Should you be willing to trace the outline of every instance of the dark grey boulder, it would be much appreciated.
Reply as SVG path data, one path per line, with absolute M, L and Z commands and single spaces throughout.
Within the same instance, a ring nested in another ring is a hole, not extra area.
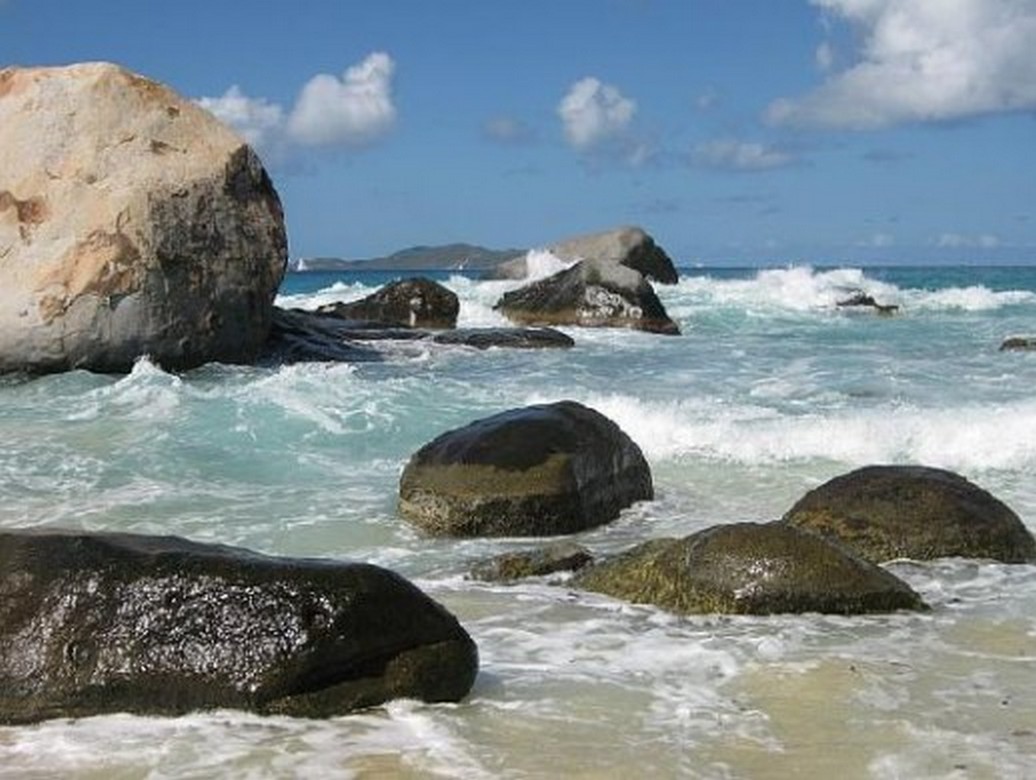
M 635 603 L 650 604 L 678 614 L 762 614 L 811 612 L 849 614 L 926 608 L 923 601 L 907 584 L 888 572 L 819 537 L 783 524 L 744 523 L 712 527 L 682 539 L 656 539 L 580 572 L 570 581 L 573 586 Z
M 639 448 L 614 422 L 595 411 L 570 400 L 507 411 L 443 434 L 413 454 L 400 479 L 400 514 L 430 534 L 449 536 L 544 536 L 572 533 L 607 523 L 633 502 L 654 497 L 650 469 Z
M 564 540 L 538 548 L 505 553 L 477 563 L 471 568 L 470 578 L 490 582 L 509 582 L 524 578 L 569 571 L 576 571 L 592 563 L 593 557 L 587 548 L 569 540 Z
M 437 344 L 470 346 L 479 349 L 487 349 L 492 347 L 518 349 L 571 348 L 575 343 L 571 337 L 553 328 L 465 328 L 439 332 L 430 337 Z
M 272 315 L 270 333 L 257 362 L 263 365 L 277 365 L 301 362 L 360 362 L 381 360 L 380 354 L 373 350 L 351 343 L 351 337 L 355 335 L 344 323 L 334 318 L 299 310 L 286 310 L 275 307 Z
M 426 278 L 414 277 L 390 283 L 371 295 L 359 301 L 329 304 L 319 308 L 317 312 L 347 320 L 363 320 L 372 321 L 395 327 L 432 328 L 438 329 L 455 327 L 459 309 L 459 302 L 456 294 L 444 286 Z
M 573 325 L 587 327 L 624 327 L 671 335 L 679 333 L 679 328 L 669 317 L 651 286 L 639 272 L 607 261 L 586 260 L 559 273 L 503 295 L 495 307 L 511 320 L 522 325 Z
M 1032 351 L 1036 350 L 1036 337 L 1013 336 L 1005 339 L 1000 346 L 1000 351 Z
M 404 696 L 431 702 L 459 700 L 467 694 L 477 674 L 477 648 L 453 616 L 401 576 L 372 565 L 321 560 L 272 558 L 236 548 L 195 543 L 180 538 L 74 532 L 7 531 L 0 536 L 0 723 L 17 723 L 118 712 L 171 716 L 198 709 L 229 708 L 306 717 L 330 717 Z
M 847 298 L 837 301 L 836 305 L 840 308 L 869 308 L 882 315 L 890 315 L 895 313 L 899 310 L 899 306 L 894 304 L 881 304 L 872 296 L 860 290 L 855 290 Z
M 652 237 L 639 227 L 623 227 L 615 229 L 568 239 L 547 247 L 549 251 L 561 260 L 572 263 L 583 260 L 597 260 L 624 266 L 640 272 L 645 278 L 665 284 L 675 284 L 678 280 L 678 273 L 671 259 Z M 495 266 L 485 276 L 490 279 L 525 279 L 528 275 L 526 256 L 520 256 Z
M 806 494 L 783 516 L 786 523 L 838 541 L 868 560 L 879 562 L 902 558 L 923 560 L 944 557 L 988 558 L 1007 563 L 1036 562 L 1036 542 L 1015 513 L 991 494 L 955 473 L 940 469 L 918 466 L 869 466 L 834 478 Z

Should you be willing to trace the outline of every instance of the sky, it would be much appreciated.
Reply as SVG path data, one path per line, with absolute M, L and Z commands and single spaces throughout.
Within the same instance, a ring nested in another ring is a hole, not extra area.
M 90 60 L 110 60 L 165 83 L 212 111 L 258 148 L 284 203 L 292 257 L 373 257 L 414 245 L 466 242 L 497 248 L 541 247 L 566 237 L 628 224 L 641 225 L 681 264 L 1036 263 L 1036 0 L 308 0 L 0 0 L 0 65 L 58 65 Z

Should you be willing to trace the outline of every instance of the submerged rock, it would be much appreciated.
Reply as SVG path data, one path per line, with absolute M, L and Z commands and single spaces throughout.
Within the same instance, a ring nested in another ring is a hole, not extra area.
M 906 583 L 884 570 L 853 555 L 819 537 L 780 523 L 759 524 L 744 523 L 713 527 L 682 539 L 661 539 L 647 542 L 617 557 L 583 570 L 571 581 L 574 586 L 640 604 L 651 604 L 678 614 L 760 614 L 813 612 L 847 614 L 926 608 L 922 600 Z
M 0 536 L 0 723 L 17 723 L 118 712 L 172 716 L 196 709 L 230 708 L 308 717 L 332 716 L 402 697 L 431 701 L 458 701 L 467 694 L 477 673 L 477 647 L 455 618 L 402 577 L 377 566 L 321 560 L 271 558 L 241 549 L 190 542 L 181 538 L 73 532 L 5 531 Z
M 277 365 L 304 362 L 361 362 L 381 360 L 381 355 L 376 351 L 350 343 L 353 334 L 345 324 L 333 318 L 304 311 L 274 308 L 270 333 L 259 359 L 259 363 Z
M 899 309 L 899 306 L 894 304 L 883 304 L 879 303 L 870 295 L 860 290 L 855 290 L 848 298 L 838 301 L 836 305 L 841 308 L 870 308 L 881 314 L 888 315 L 896 313 Z
M 573 325 L 587 327 L 624 327 L 671 335 L 679 333 L 679 328 L 669 317 L 653 289 L 639 272 L 607 261 L 586 260 L 559 273 L 503 295 L 495 307 L 511 320 L 524 325 Z
M 595 411 L 570 400 L 512 410 L 477 421 L 465 427 L 442 434 L 412 456 L 400 479 L 400 514 L 430 534 L 450 536 L 544 536 L 572 533 L 607 523 L 633 502 L 654 497 L 650 469 L 639 448 L 614 422 Z
M 573 347 L 575 343 L 571 337 L 553 328 L 467 328 L 445 331 L 434 335 L 430 338 L 437 344 L 470 346 L 478 349 L 499 348 L 528 349 L 559 348 L 563 349 Z
M 572 238 L 547 247 L 549 252 L 564 261 L 598 260 L 624 266 L 636 270 L 648 279 L 665 284 L 675 284 L 678 280 L 678 274 L 671 260 L 663 249 L 657 245 L 652 237 L 639 227 L 623 227 L 616 229 Z M 485 277 L 492 279 L 525 279 L 529 274 L 526 256 L 521 256 L 500 264 L 490 270 Z
M 1031 351 L 1036 350 L 1036 337 L 1031 337 L 1013 336 L 1005 339 L 1001 344 L 999 350 L 1002 351 Z
M 238 363 L 254 361 L 268 335 L 274 298 L 287 264 L 287 243 L 280 202 L 267 173 L 245 142 L 206 111 L 162 85 L 109 63 L 92 63 L 61 67 L 0 70 L 0 371 L 48 372 L 82 368 L 98 371 L 128 371 L 142 354 L 168 369 L 185 369 L 211 361 Z
M 540 576 L 559 572 L 576 571 L 592 563 L 593 557 L 589 550 L 581 545 L 566 540 L 535 549 L 505 553 L 478 563 L 472 567 L 470 574 L 471 578 L 489 582 L 507 582 L 529 577 Z
M 788 511 L 783 519 L 786 523 L 838 541 L 868 560 L 879 562 L 902 558 L 923 560 L 944 557 L 988 558 L 1007 563 L 1036 562 L 1036 541 L 1013 511 L 989 493 L 953 472 L 923 466 L 869 466 L 835 478 L 809 492 Z
M 364 320 L 399 327 L 444 329 L 455 327 L 459 309 L 459 301 L 455 293 L 442 285 L 426 278 L 414 277 L 390 283 L 366 298 L 354 302 L 329 304 L 321 307 L 318 312 L 348 320 Z

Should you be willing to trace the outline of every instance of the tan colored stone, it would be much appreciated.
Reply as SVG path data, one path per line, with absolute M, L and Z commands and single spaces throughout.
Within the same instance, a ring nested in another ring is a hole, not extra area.
M 85 63 L 62 68 L 0 69 L 0 370 L 54 371 L 80 367 L 104 371 L 125 370 L 143 353 L 169 368 L 186 368 L 209 361 L 244 362 L 253 360 L 268 333 L 274 295 L 285 270 L 287 247 L 280 202 L 261 163 L 244 141 L 204 110 L 160 84 L 108 63 Z

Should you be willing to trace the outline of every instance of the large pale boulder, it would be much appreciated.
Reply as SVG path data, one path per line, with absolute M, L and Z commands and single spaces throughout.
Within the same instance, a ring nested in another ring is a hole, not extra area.
M 678 280 L 678 274 L 670 258 L 651 236 L 639 227 L 622 227 L 615 229 L 571 238 L 549 246 L 547 250 L 563 261 L 574 263 L 583 260 L 596 260 L 624 266 L 640 272 L 647 279 L 665 284 L 675 284 Z M 529 275 L 527 256 L 520 256 L 500 264 L 489 271 L 486 278 L 501 279 L 523 279 Z
M 269 330 L 273 299 L 287 263 L 286 237 L 280 201 L 260 161 L 244 141 L 207 112 L 162 85 L 109 63 L 88 63 L 63 68 L 0 69 L 0 371 L 125 370 L 143 353 L 172 370 L 214 361 L 247 362 L 255 358 Z
M 0 531 L 0 724 L 121 712 L 174 716 L 191 710 L 225 708 L 307 717 L 335 716 L 397 698 L 455 702 L 466 695 L 478 673 L 477 647 L 451 614 L 400 575 L 373 565 L 326 560 L 274 558 L 231 547 L 195 543 L 180 538 L 68 531 Z

